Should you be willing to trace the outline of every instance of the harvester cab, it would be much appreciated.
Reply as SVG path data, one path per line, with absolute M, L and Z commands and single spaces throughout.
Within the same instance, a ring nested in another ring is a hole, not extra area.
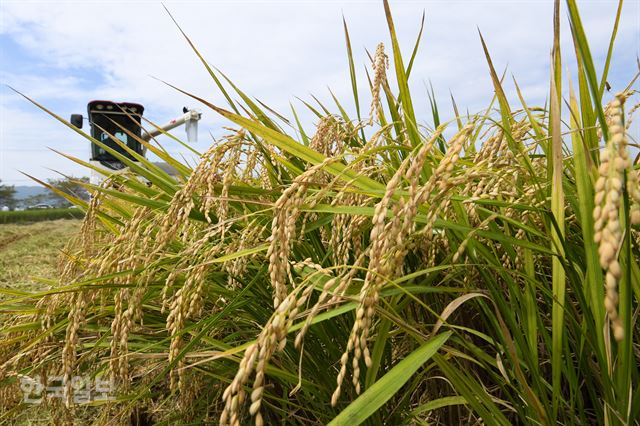
M 201 117 L 201 113 L 195 110 L 182 109 L 184 114 L 159 127 L 148 125 L 154 129 L 148 131 L 143 128 L 142 121 L 144 107 L 138 103 L 104 101 L 96 100 L 88 103 L 87 110 L 87 117 L 90 127 L 91 137 L 103 145 L 133 161 L 138 161 L 132 152 L 145 157 L 146 149 L 140 140 L 147 141 L 161 134 L 184 124 L 189 142 L 197 142 L 197 124 Z M 98 144 L 92 142 L 90 164 L 105 171 L 107 175 L 111 173 L 119 173 L 128 169 L 126 165 L 111 152 Z M 82 128 L 84 117 L 80 114 L 72 114 L 69 122 L 78 128 Z M 98 184 L 105 178 L 104 174 L 91 169 L 91 183 Z

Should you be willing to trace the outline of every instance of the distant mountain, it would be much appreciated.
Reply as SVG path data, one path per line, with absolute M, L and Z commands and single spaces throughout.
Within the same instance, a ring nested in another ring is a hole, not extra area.
M 56 207 L 64 207 L 70 204 L 65 198 L 59 196 L 52 191 L 44 187 L 35 185 L 14 185 L 15 192 L 13 197 L 16 202 L 14 207 L 19 208 L 26 208 L 38 204 L 47 204 Z M 65 179 L 60 181 L 52 182 L 58 189 L 68 193 L 71 193 L 84 199 L 89 199 L 89 194 L 81 187 L 73 182 L 67 182 Z
M 39 186 L 15 186 L 16 194 L 15 192 L 14 198 L 17 202 L 15 207 L 27 208 L 32 205 L 37 204 L 43 204 L 56 205 L 61 202 L 66 203 L 63 199 L 59 197 L 47 188 Z
M 28 198 L 32 196 L 43 195 L 47 195 L 51 192 L 47 188 L 40 186 L 29 186 L 24 185 L 20 186 L 13 186 L 16 192 L 14 196 L 15 200 L 22 200 Z

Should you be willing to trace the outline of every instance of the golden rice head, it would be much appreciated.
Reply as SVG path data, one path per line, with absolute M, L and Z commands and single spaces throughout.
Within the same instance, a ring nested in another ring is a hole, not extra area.
M 373 178 L 376 173 L 380 171 L 383 164 L 377 164 L 376 161 L 377 157 L 375 149 L 376 148 L 382 145 L 385 140 L 392 143 L 393 139 L 391 135 L 391 130 L 393 127 L 393 123 L 380 127 L 366 142 L 363 146 L 354 150 L 354 154 L 359 156 L 358 161 L 354 161 L 350 165 L 354 170 L 366 176 Z
M 617 311 L 618 299 L 617 286 L 622 273 L 618 258 L 618 254 L 622 241 L 622 233 L 619 212 L 623 195 L 624 172 L 629 169 L 630 163 L 626 147 L 626 137 L 622 120 L 622 104 L 625 99 L 624 95 L 618 95 L 609 105 L 610 115 L 609 138 L 605 148 L 600 154 L 599 176 L 595 188 L 594 213 L 594 239 L 598 246 L 600 265 L 605 271 L 605 279 L 606 291 L 604 304 L 610 320 L 613 333 L 616 340 L 621 341 L 624 337 L 624 330 Z
M 267 189 L 274 189 L 282 179 L 282 168 L 278 166 L 278 156 L 279 158 L 278 150 L 271 144 L 267 143 L 262 146 L 263 150 L 262 161 L 263 163 L 259 170 L 259 174 L 258 179 L 262 188 Z M 266 166 L 269 162 L 274 165 L 274 170 Z M 271 171 L 275 172 L 275 179 L 272 180 Z
M 17 406 L 22 403 L 23 398 L 23 394 L 21 390 L 18 382 L 12 384 L 6 384 L 0 387 L 0 412 L 6 413 L 12 408 Z M 0 368 L 0 377 L 6 378 L 5 372 Z
M 114 381 L 125 386 L 129 383 L 129 365 L 127 359 L 129 335 L 134 326 L 135 321 L 141 319 L 141 307 L 142 299 L 146 291 L 148 282 L 152 278 L 154 269 L 149 267 L 147 254 L 151 251 L 150 246 L 148 222 L 151 211 L 146 207 L 137 207 L 130 219 L 125 224 L 120 233 L 110 245 L 96 257 L 95 275 L 100 276 L 119 272 L 119 276 L 113 279 L 114 283 L 122 285 L 126 287 L 116 291 L 114 298 L 114 316 L 111 326 L 112 339 L 110 345 L 111 352 L 110 367 L 111 376 Z M 143 273 L 137 271 L 142 267 L 147 267 Z M 133 285 L 137 287 L 132 291 L 128 287 Z
M 259 223 L 256 218 L 247 222 L 242 229 L 242 231 L 237 238 L 232 238 L 231 242 L 227 245 L 225 250 L 227 254 L 238 253 L 250 248 L 254 247 L 263 242 L 264 227 Z M 238 288 L 241 284 L 237 278 L 245 275 L 249 263 L 256 255 L 244 255 L 228 261 L 224 262 L 223 267 L 227 273 L 228 277 L 228 287 L 231 289 Z
M 298 275 L 305 276 L 305 279 L 291 290 L 276 308 L 274 314 L 263 328 L 255 343 L 246 350 L 232 383 L 225 390 L 222 397 L 226 407 L 221 412 L 220 425 L 237 425 L 241 423 L 241 416 L 240 409 L 247 396 L 244 388 L 250 377 L 254 375 L 250 400 L 249 414 L 254 417 L 256 425 L 260 425 L 264 423 L 260 410 L 265 387 L 265 379 L 266 369 L 270 359 L 276 353 L 284 350 L 286 343 L 287 332 L 291 327 L 295 318 L 301 314 L 315 288 L 313 278 L 318 273 L 325 275 L 329 272 L 307 259 L 300 262 L 296 262 L 293 267 Z M 301 340 L 316 313 L 320 310 L 329 292 L 336 282 L 336 278 L 329 278 L 318 301 L 309 315 L 302 330 L 296 338 L 295 345 L 299 349 Z M 343 294 L 346 289 L 343 284 L 342 289 L 334 288 L 335 292 Z M 306 274 L 305 269 L 313 272 Z
M 234 132 L 223 137 L 223 142 L 216 147 L 214 155 L 207 157 L 202 164 L 202 170 L 207 170 L 204 174 L 199 170 L 201 182 L 194 182 L 195 186 L 202 186 L 202 211 L 207 221 L 211 223 L 210 211 L 215 210 L 218 217 L 218 222 L 223 222 L 227 219 L 229 190 L 231 186 L 238 178 L 238 169 L 243 153 L 243 146 L 245 142 L 246 135 L 243 129 L 238 130 L 228 129 Z M 217 189 L 215 185 L 221 181 L 222 185 L 219 197 L 216 194 Z
M 452 140 L 449 149 L 425 186 L 420 187 L 418 180 L 429 154 L 444 128 L 439 128 L 414 156 L 409 156 L 401 165 L 388 183 L 383 197 L 374 210 L 368 253 L 370 258 L 364 283 L 360 291 L 356 317 L 346 348 L 340 361 L 340 371 L 336 379 L 336 388 L 332 396 L 331 405 L 336 404 L 340 394 L 349 359 L 352 353 L 352 380 L 356 393 L 360 393 L 360 362 L 362 358 L 367 366 L 372 365 L 368 343 L 368 338 L 379 296 L 380 289 L 386 280 L 401 272 L 407 250 L 406 238 L 415 227 L 414 218 L 417 213 L 417 208 L 437 189 L 445 193 L 450 184 L 448 180 L 452 173 L 463 146 L 474 125 L 470 123 L 461 130 Z M 409 181 L 409 198 L 402 197 L 392 205 L 391 201 L 403 180 Z M 387 214 L 391 210 L 391 220 L 387 220 Z
M 389 63 L 388 56 L 386 55 L 383 43 L 379 43 L 376 49 L 373 60 L 373 72 L 374 76 L 372 86 L 372 97 L 370 113 L 369 124 L 373 124 L 374 118 L 381 113 L 382 107 L 380 97 L 380 92 L 383 85 L 386 84 L 387 77 L 386 72 L 389 67 Z
M 270 359 L 276 351 L 282 351 L 286 343 L 286 336 L 294 318 L 303 302 L 298 301 L 299 287 L 288 294 L 276 308 L 275 312 L 258 337 L 255 343 L 246 350 L 235 377 L 230 385 L 224 390 L 223 397 L 225 404 L 219 420 L 221 425 L 240 425 L 240 408 L 246 398 L 246 393 L 244 389 L 244 385 L 255 371 L 255 375 L 251 391 L 249 414 L 254 417 L 256 425 L 264 425 L 260 409 L 264 392 L 266 368 Z
M 498 215 L 494 213 L 488 217 L 478 226 L 474 227 L 472 231 L 468 233 L 464 240 L 460 244 L 456 252 L 452 258 L 452 263 L 458 263 L 458 262 L 464 253 L 467 247 L 469 242 L 474 238 L 479 231 L 487 229 L 489 224 L 496 219 Z
M 114 383 L 120 384 L 126 381 L 126 378 L 120 377 L 123 370 L 123 360 L 120 355 L 121 355 L 120 344 L 122 340 L 121 336 L 127 331 L 123 330 L 124 320 L 124 302 L 128 295 L 128 289 L 121 289 L 114 295 L 114 318 L 111 324 L 111 334 L 109 366 L 110 376 L 110 380 Z
M 183 374 L 184 378 L 180 381 L 179 388 L 178 407 L 184 423 L 195 422 L 196 417 L 199 413 L 196 404 L 192 404 L 202 395 L 208 385 L 199 372 L 186 370 Z M 200 422 L 207 424 L 212 424 L 212 421 L 202 420 L 200 417 Z
M 621 112 L 618 111 L 619 107 L 617 103 L 624 104 L 627 99 L 633 95 L 636 92 L 631 90 L 627 90 L 616 94 L 614 98 L 604 106 L 603 110 L 605 119 L 607 126 L 611 126 L 614 118 Z M 603 137 L 602 128 L 598 127 L 597 134 L 599 140 Z
M 84 252 L 88 254 L 91 253 L 97 235 L 96 230 L 98 225 L 97 218 L 97 214 L 99 210 L 102 196 L 102 192 L 98 191 L 94 191 L 91 195 L 91 199 L 90 200 L 82 222 L 79 234 L 80 242 L 80 246 Z M 103 186 L 109 184 L 109 180 L 106 180 L 103 184 Z
M 325 276 L 325 281 L 320 294 L 316 302 L 307 312 L 305 323 L 296 336 L 294 345 L 297 349 L 301 349 L 304 338 L 314 319 L 322 310 L 337 303 L 342 300 L 361 267 L 363 267 L 367 254 L 363 253 L 349 266 L 346 272 L 337 277 L 331 277 L 328 272 L 318 267 L 317 271 Z M 305 292 L 309 291 L 314 287 L 310 286 Z M 304 297 L 300 299 L 306 300 Z
M 80 329 L 84 324 L 86 312 L 86 303 L 87 297 L 85 292 L 81 291 L 74 294 L 74 302 L 68 315 L 69 322 L 67 327 L 65 341 L 62 353 L 62 368 L 64 376 L 65 390 L 65 403 L 67 408 L 73 407 L 73 398 L 72 377 L 76 367 L 77 349 L 79 342 L 79 335 Z
M 628 176 L 628 187 L 632 202 L 630 209 L 630 220 L 632 225 L 640 225 L 640 188 L 638 172 L 639 171 L 631 170 Z
M 316 128 L 316 132 L 309 142 L 309 147 L 322 154 L 326 157 L 331 157 L 342 154 L 344 150 L 344 141 L 346 134 L 344 127 L 344 124 L 340 118 L 332 115 L 329 115 L 321 118 Z
M 159 225 L 160 229 L 156 236 L 154 253 L 161 253 L 181 230 L 185 241 L 188 234 L 184 232 L 189 223 L 189 216 L 196 205 L 194 199 L 199 194 L 204 201 L 202 207 L 206 218 L 210 222 L 209 211 L 217 198 L 215 194 L 215 185 L 220 181 L 219 166 L 230 146 L 234 146 L 238 143 L 234 143 L 211 146 L 202 156 L 199 163 L 190 175 L 186 183 L 174 195 L 171 201 L 167 212 L 164 216 L 160 216 L 161 220 Z M 236 132 L 234 136 L 227 137 L 232 139 L 239 136 L 240 132 Z
M 259 176 L 261 172 L 260 169 L 261 166 L 260 161 L 262 158 L 261 152 L 255 144 L 250 144 L 248 151 L 246 154 L 246 159 L 242 173 L 241 178 L 240 178 L 242 182 L 252 182 L 255 178 Z
M 392 198 L 399 186 L 409 164 L 410 156 L 401 165 L 388 183 L 384 195 L 375 208 L 372 220 L 372 229 L 370 239 L 370 261 L 364 284 L 359 296 L 359 306 L 356 312 L 356 319 L 347 342 L 347 347 L 340 361 L 341 368 L 336 380 L 336 388 L 332 397 L 331 404 L 335 406 L 341 392 L 342 383 L 346 375 L 347 362 L 351 353 L 353 352 L 353 381 L 359 394 L 359 361 L 363 354 L 361 346 L 363 331 L 367 329 L 377 302 L 375 287 L 383 274 L 378 274 L 383 264 L 382 251 L 385 240 L 385 221 Z M 365 362 L 370 363 L 368 348 L 365 340 Z
M 427 216 L 427 222 L 422 230 L 419 232 L 422 237 L 428 240 L 433 236 L 433 226 L 438 216 L 439 212 L 445 208 L 448 204 L 449 190 L 455 187 L 457 183 L 452 176 L 456 165 L 459 159 L 461 151 L 465 143 L 475 126 L 475 122 L 471 122 L 465 126 L 453 137 L 449 143 L 449 147 L 445 155 L 440 162 L 425 185 L 419 188 L 415 196 L 415 201 L 411 202 L 412 207 L 411 211 L 415 211 L 413 205 L 420 205 L 430 198 L 429 209 Z
M 165 283 L 161 292 L 161 311 L 164 313 L 169 306 L 173 304 L 177 293 L 174 289 L 176 283 L 180 282 L 179 278 L 186 278 L 186 271 L 190 271 L 197 267 L 201 266 L 201 262 L 202 252 L 208 248 L 210 240 L 215 240 L 220 233 L 220 226 L 212 226 L 204 235 L 199 235 L 197 228 L 188 233 L 192 240 L 184 244 L 181 250 L 175 258 L 176 262 L 166 276 Z
M 188 288 L 182 286 L 176 293 L 171 305 L 169 314 L 166 321 L 167 323 L 166 327 L 171 337 L 168 361 L 170 363 L 174 362 L 183 346 L 183 338 L 181 332 L 183 328 L 187 313 L 188 305 L 186 301 L 187 297 Z M 170 373 L 170 388 L 172 391 L 177 389 L 181 375 L 179 372 L 184 366 L 184 358 L 177 363 L 176 367 Z
M 632 123 L 636 113 L 640 107 L 640 102 L 638 102 L 630 108 L 629 108 L 627 113 L 627 117 L 625 121 L 625 129 L 628 131 Z
M 369 222 L 367 216 L 346 214 L 335 214 L 332 219 L 329 236 L 329 246 L 331 249 L 333 263 L 337 265 L 348 264 L 351 257 L 356 258 L 359 256 L 362 250 L 362 233 L 364 225 Z M 331 205 L 369 206 L 369 198 L 361 194 L 357 194 L 344 192 L 339 192 L 332 200 Z
M 640 225 L 640 169 L 636 169 L 631 163 L 627 171 L 627 188 L 631 203 L 630 216 L 631 225 Z M 634 114 L 640 107 L 640 102 L 637 103 L 628 110 L 626 119 L 624 125 L 625 132 L 624 135 L 624 142 L 626 146 L 627 134 L 631 125 Z M 629 91 L 624 93 L 630 95 L 637 92 L 635 91 Z M 636 157 L 636 167 L 639 163 L 640 157 Z M 624 101 L 622 98 L 621 102 L 624 106 Z
M 314 209 L 318 204 L 325 202 L 331 202 L 332 205 L 336 205 L 334 202 L 345 194 L 345 188 L 350 187 L 352 182 L 347 183 L 345 186 L 340 185 L 342 176 L 332 176 L 327 172 L 320 170 L 313 175 L 313 182 L 319 189 L 309 191 L 306 202 L 307 208 L 310 210 Z M 298 234 L 300 239 L 304 239 L 307 230 L 306 225 L 318 219 L 318 214 L 309 210 L 304 215 L 301 221 L 301 225 Z M 324 226 L 319 229 L 322 242 L 330 242 L 334 232 L 332 228 Z M 326 164 L 336 161 L 343 157 L 338 156 L 326 159 Z M 335 193 L 335 197 L 330 195 L 331 192 Z
M 171 283 L 166 283 L 162 293 L 164 299 L 163 304 L 168 305 L 169 311 L 166 321 L 166 328 L 171 338 L 169 354 L 169 362 L 173 362 L 178 355 L 183 345 L 182 329 L 186 320 L 201 315 L 204 307 L 204 285 L 206 281 L 206 276 L 212 266 L 211 260 L 219 256 L 222 246 L 220 240 L 221 226 L 214 226 L 197 240 L 191 243 L 180 253 L 179 258 L 183 260 L 174 266 L 172 272 L 168 276 L 167 280 L 171 280 Z M 184 387 L 184 360 L 180 360 L 175 368 L 170 372 L 170 385 L 172 390 Z M 169 298 L 168 287 L 173 285 L 176 280 L 178 270 L 182 271 L 184 278 L 184 284 Z
M 270 243 L 267 253 L 267 258 L 269 262 L 268 270 L 272 286 L 274 290 L 274 307 L 279 306 L 287 293 L 287 278 L 290 273 L 289 255 L 292 242 L 296 234 L 296 222 L 300 214 L 300 208 L 305 199 L 308 187 L 312 183 L 311 179 L 317 174 L 328 164 L 336 160 L 329 158 L 310 168 L 294 179 L 293 183 L 284 190 L 275 204 L 271 230 Z
M 240 162 L 241 150 L 242 145 L 238 144 L 231 149 L 225 162 L 222 181 L 222 187 L 216 212 L 219 223 L 226 221 L 229 213 L 229 191 L 231 186 L 237 178 L 237 168 Z M 204 210 L 205 217 L 209 218 L 209 212 L 206 207 Z M 207 198 L 207 201 L 211 199 L 213 198 Z

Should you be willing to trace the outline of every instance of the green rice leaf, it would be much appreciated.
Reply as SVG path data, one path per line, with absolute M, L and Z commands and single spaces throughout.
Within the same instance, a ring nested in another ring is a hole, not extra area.
M 329 423 L 330 426 L 350 425 L 357 425 L 362 423 L 370 416 L 384 405 L 416 372 L 422 365 L 430 359 L 451 336 L 451 332 L 446 332 L 434 337 L 412 352 L 408 355 L 380 379 L 377 381 Z

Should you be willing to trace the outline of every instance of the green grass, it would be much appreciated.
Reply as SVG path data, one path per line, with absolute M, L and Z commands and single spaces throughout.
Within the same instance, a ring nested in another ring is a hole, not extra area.
M 84 213 L 81 209 L 61 208 L 55 208 L 53 209 L 44 209 L 15 211 L 0 211 L 0 224 L 20 223 L 46 221 L 62 219 L 78 219 L 84 217 Z

